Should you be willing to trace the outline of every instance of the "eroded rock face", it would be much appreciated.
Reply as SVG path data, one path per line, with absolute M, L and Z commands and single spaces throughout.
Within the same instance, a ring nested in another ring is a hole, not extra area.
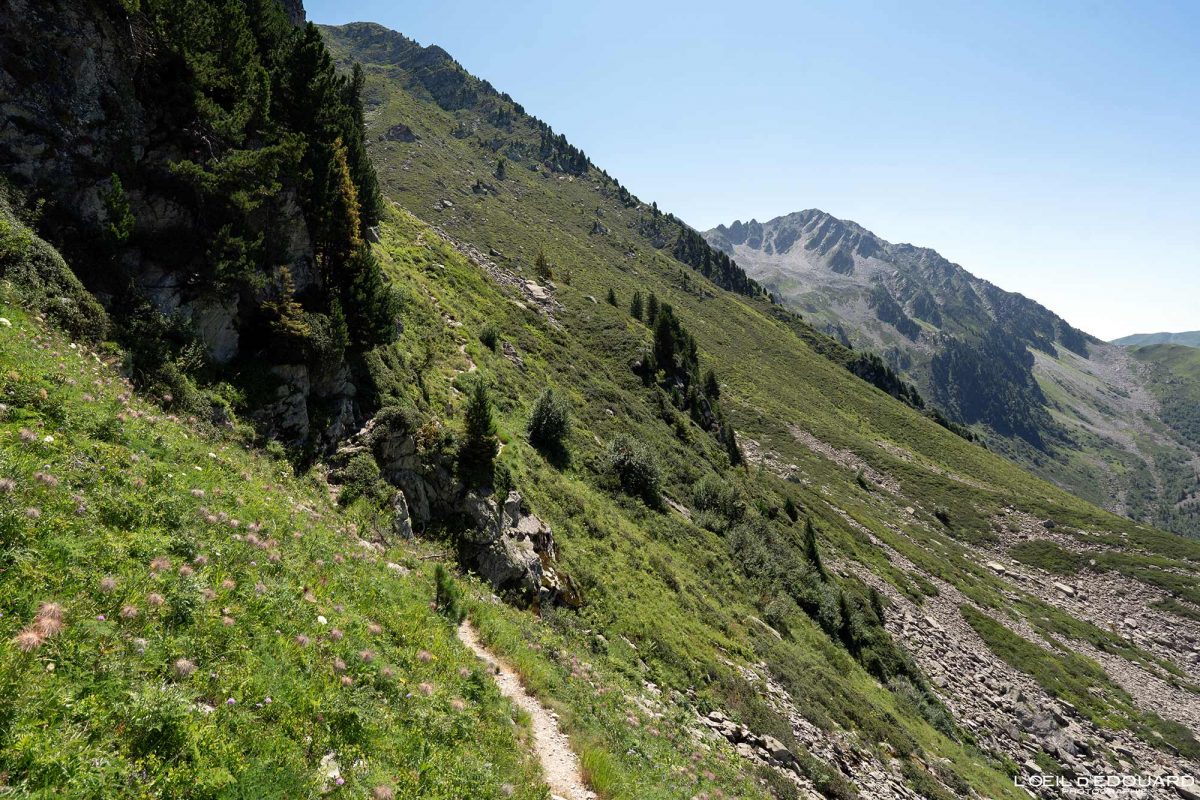
M 166 63 L 141 15 L 126 13 L 121 4 L 71 0 L 7 0 L 0 10 L 0 174 L 29 197 L 45 202 L 42 229 L 90 292 L 111 308 L 132 287 L 134 300 L 144 299 L 164 315 L 181 317 L 192 328 L 215 365 L 257 354 L 262 343 L 245 334 L 262 298 L 250 290 L 227 291 L 201 275 L 207 252 L 217 234 L 214 223 L 167 177 L 174 163 L 196 158 L 206 143 L 179 120 L 179 108 L 156 93 L 153 76 Z M 321 365 L 263 364 L 280 382 L 279 395 L 254 415 L 266 431 L 294 443 L 315 435 L 313 420 L 321 421 L 321 443 L 327 446 L 353 430 L 356 411 L 348 372 L 321 374 Z M 312 239 L 295 187 L 284 186 L 273 197 L 263 198 L 254 223 L 270 234 L 264 260 L 287 268 L 297 295 L 320 286 Z M 113 253 L 99 246 L 107 229 L 114 174 L 119 175 L 134 223 L 132 236 Z M 301 0 L 279 0 L 292 24 L 303 25 L 306 16 Z M 278 280 L 266 288 L 278 292 Z
M 499 507 L 495 498 L 471 492 L 464 497 L 462 508 L 474 527 L 463 537 L 462 554 L 464 565 L 474 570 L 498 592 L 512 592 L 528 600 L 536 600 L 540 603 L 553 603 L 563 598 L 567 587 L 554 568 L 556 555 L 552 532 L 548 525 L 525 509 L 519 492 L 511 491 Z

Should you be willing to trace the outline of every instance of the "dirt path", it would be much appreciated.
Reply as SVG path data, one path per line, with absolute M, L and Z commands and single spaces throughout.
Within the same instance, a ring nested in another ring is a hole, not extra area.
M 570 747 L 569 739 L 559 728 L 556 716 L 525 690 L 514 670 L 487 650 L 480 641 L 477 632 L 468 622 L 464 621 L 457 630 L 458 638 L 491 668 L 495 682 L 502 693 L 531 717 L 534 747 L 553 797 L 565 800 L 594 800 L 597 795 L 586 788 L 577 756 Z

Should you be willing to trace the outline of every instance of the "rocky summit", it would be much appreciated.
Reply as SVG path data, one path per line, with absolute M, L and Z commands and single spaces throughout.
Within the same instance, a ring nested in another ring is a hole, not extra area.
M 0 795 L 38 797 L 677 800 L 836 798 L 1195 798 L 1200 765 L 1200 541 L 1170 532 L 1192 518 L 1171 448 L 1193 436 L 1200 349 L 1165 344 L 1123 349 L 1097 342 L 1038 305 L 985 284 L 929 251 L 888 242 L 817 211 L 701 233 L 620 182 L 566 136 L 440 48 L 372 23 L 318 27 L 298 3 L 269 0 L 14 2 L 0 8 L 0 579 Z M 1108 476 L 1095 493 L 1080 488 L 1085 477 Z

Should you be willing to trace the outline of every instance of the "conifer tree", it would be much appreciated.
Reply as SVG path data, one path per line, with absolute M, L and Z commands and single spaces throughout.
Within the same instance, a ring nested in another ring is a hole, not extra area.
M 828 578 L 821 558 L 817 541 L 815 528 L 812 522 L 811 518 L 807 518 L 805 523 L 804 532 L 804 542 L 805 554 L 808 560 L 823 580 Z
M 464 439 L 459 453 L 460 467 L 467 482 L 476 485 L 481 481 L 492 476 L 492 463 L 498 451 L 498 442 L 496 436 L 496 429 L 489 389 L 483 378 L 476 378 L 468 390 L 464 426 Z
M 630 315 L 636 319 L 641 320 L 644 314 L 643 301 L 641 292 L 638 290 L 633 293 L 630 305 Z
M 553 275 L 552 268 L 543 250 L 539 248 L 535 257 L 535 272 L 538 277 L 543 280 L 550 280 Z
M 608 290 L 607 297 L 606 299 L 609 304 L 615 307 L 619 304 L 614 290 L 611 286 Z

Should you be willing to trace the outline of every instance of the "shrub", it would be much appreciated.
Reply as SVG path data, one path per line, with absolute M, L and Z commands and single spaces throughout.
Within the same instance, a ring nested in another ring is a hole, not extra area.
M 494 322 L 488 321 L 481 329 L 479 333 L 479 341 L 483 344 L 490 350 L 495 352 L 499 342 L 499 330 L 497 326 Z
M 435 592 L 435 603 L 437 610 L 455 624 L 462 622 L 466 615 L 462 602 L 461 592 L 444 566 L 440 563 L 435 566 L 434 574 Z
M 359 453 L 350 459 L 344 468 L 339 472 L 338 477 L 343 483 L 338 499 L 340 505 L 347 506 L 362 497 L 380 505 L 391 497 L 392 493 L 383 479 L 378 465 L 374 457 L 368 453 Z
M 613 440 L 608 447 L 606 462 L 606 470 L 614 476 L 624 492 L 632 496 L 640 497 L 648 506 L 657 507 L 661 501 L 661 475 L 659 467 L 652 455 L 645 446 L 629 437 L 622 435 Z
M 708 473 L 693 486 L 692 499 L 694 507 L 700 512 L 712 512 L 718 514 L 728 522 L 734 522 L 740 519 L 745 511 L 745 504 L 738 488 L 713 473 Z
M 527 431 L 530 442 L 539 448 L 560 448 L 568 433 L 570 426 L 570 407 L 568 401 L 548 387 L 539 396 L 535 402 L 527 426 Z

